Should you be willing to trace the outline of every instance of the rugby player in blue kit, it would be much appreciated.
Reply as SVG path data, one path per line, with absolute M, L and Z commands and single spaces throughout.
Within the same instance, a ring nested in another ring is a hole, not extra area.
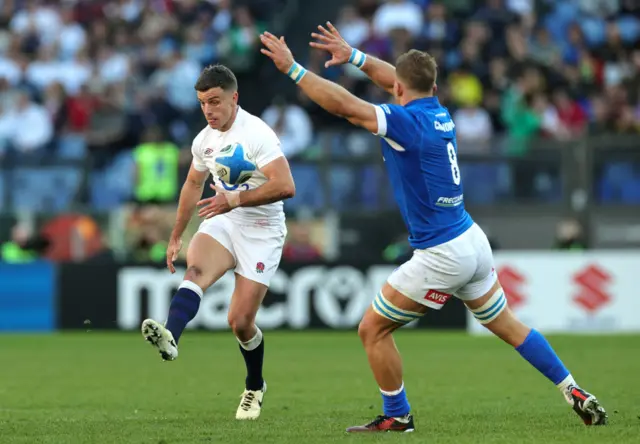
M 448 111 L 435 97 L 437 68 L 435 60 L 425 52 L 412 50 L 398 57 L 395 67 L 350 47 L 331 24 L 327 22 L 327 28 L 320 26 L 311 47 L 327 51 L 333 56 L 326 66 L 351 63 L 360 69 L 376 84 L 394 96 L 397 104 L 374 105 L 361 100 L 340 86 L 309 72 L 295 61 L 283 38 L 265 32 L 261 37 L 264 48 L 260 51 L 270 58 L 281 72 L 289 75 L 308 97 L 330 113 L 340 116 L 380 137 L 382 141 L 382 154 L 396 200 L 410 235 L 409 240 L 414 252 L 412 258 L 393 272 L 364 315 L 358 331 L 383 399 L 383 414 L 367 424 L 347 428 L 349 432 L 415 431 L 403 379 L 401 359 L 391 334 L 396 329 L 423 316 L 428 308 L 439 310 L 452 295 L 461 299 L 477 320 L 498 337 L 515 348 L 518 353 L 556 386 L 586 425 L 606 424 L 607 415 L 595 397 L 578 386 L 571 374 L 542 335 L 519 321 L 509 309 L 495 270 L 492 252 L 486 235 L 465 210 L 460 172 L 458 167 L 455 125 Z

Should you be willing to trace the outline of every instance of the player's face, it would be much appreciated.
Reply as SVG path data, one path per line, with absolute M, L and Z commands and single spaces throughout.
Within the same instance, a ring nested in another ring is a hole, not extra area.
M 215 87 L 203 92 L 198 91 L 197 95 L 201 108 L 209 126 L 213 129 L 222 130 L 228 129 L 231 117 L 232 117 L 237 106 L 238 95 L 238 91 L 226 91 L 219 87 Z

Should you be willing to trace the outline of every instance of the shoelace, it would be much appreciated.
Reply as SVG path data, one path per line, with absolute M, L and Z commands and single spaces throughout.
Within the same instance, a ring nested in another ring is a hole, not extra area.
M 255 396 L 253 392 L 245 392 L 247 393 L 243 394 L 243 399 L 241 403 L 241 408 L 247 412 L 250 408 L 252 403 L 255 398 Z

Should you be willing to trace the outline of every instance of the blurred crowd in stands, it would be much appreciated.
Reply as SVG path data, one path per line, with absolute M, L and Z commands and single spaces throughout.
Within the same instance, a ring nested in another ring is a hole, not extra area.
M 375 156 L 376 147 L 366 135 L 346 133 L 323 139 L 323 133 L 350 130 L 347 123 L 320 110 L 288 84 L 289 89 L 268 88 L 275 73 L 259 53 L 258 34 L 268 27 L 278 33 L 294 25 L 285 23 L 281 16 L 291 2 L 284 0 L 0 0 L 0 166 L 0 209 L 35 209 L 60 212 L 79 203 L 97 210 L 110 210 L 126 202 L 175 203 L 184 169 L 189 165 L 191 140 L 204 124 L 192 86 L 204 66 L 220 61 L 234 70 L 240 83 L 240 106 L 260 116 L 277 131 L 294 170 L 299 192 L 293 205 L 323 206 L 318 192 L 319 170 L 307 164 L 296 165 L 295 160 L 316 160 L 328 151 L 341 157 Z M 438 88 L 439 99 L 450 108 L 457 128 L 460 153 L 498 153 L 521 157 L 532 149 L 532 141 L 539 138 L 567 141 L 584 136 L 617 133 L 640 136 L 640 2 L 633 0 L 356 0 L 341 2 L 342 8 L 316 20 L 320 23 L 331 18 L 350 45 L 390 62 L 409 48 L 425 49 L 436 57 L 440 70 Z M 384 176 L 378 167 L 356 171 L 331 167 L 330 205 L 347 207 L 355 199 L 391 203 L 388 195 L 366 195 L 370 183 L 382 183 Z M 365 99 L 379 103 L 390 99 L 352 66 L 324 68 L 326 54 L 310 51 L 295 56 L 309 69 L 338 82 Z M 526 167 L 514 175 L 529 180 L 532 193 L 547 189 L 545 196 L 558 196 L 546 175 L 531 177 Z M 514 185 L 498 166 L 468 180 L 482 182 L 489 177 L 507 191 Z M 640 201 L 640 172 L 618 165 L 613 178 L 636 181 L 637 189 L 630 199 Z M 298 1 L 298 14 L 304 14 L 305 1 Z M 294 231 L 300 239 L 308 237 L 302 229 Z M 55 158 L 64 162 L 43 169 Z M 492 200 L 489 192 L 478 199 Z M 75 161 L 85 169 L 68 166 Z

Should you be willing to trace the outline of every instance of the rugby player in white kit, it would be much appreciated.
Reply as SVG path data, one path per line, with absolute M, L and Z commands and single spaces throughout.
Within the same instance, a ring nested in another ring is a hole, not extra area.
M 288 163 L 281 150 L 279 141 L 273 130 L 260 119 L 238 107 L 237 81 L 232 71 L 221 65 L 213 65 L 204 69 L 195 85 L 198 99 L 208 124 L 195 138 L 192 147 L 193 161 L 180 195 L 176 221 L 167 250 L 167 266 L 171 273 L 175 273 L 174 263 L 182 246 L 181 237 L 196 208 L 200 207 L 199 216 L 205 218 L 189 245 L 187 253 L 187 269 L 182 283 L 172 299 L 167 320 L 164 324 L 151 319 L 144 320 L 141 328 L 144 338 L 158 350 L 163 360 L 172 361 L 178 357 L 179 339 L 186 326 L 196 315 L 204 292 L 229 270 L 235 271 L 235 286 L 228 313 L 228 322 L 239 343 L 247 370 L 244 392 L 235 419 L 255 419 L 259 417 L 266 386 L 262 374 L 264 347 L 263 333 L 255 324 L 255 318 L 273 276 L 280 262 L 286 231 L 282 200 L 294 197 L 295 187 Z M 215 159 L 221 149 L 239 143 L 257 168 L 250 179 L 239 186 L 224 183 L 216 174 Z M 213 177 L 214 197 L 201 200 L 203 188 L 210 173 Z

